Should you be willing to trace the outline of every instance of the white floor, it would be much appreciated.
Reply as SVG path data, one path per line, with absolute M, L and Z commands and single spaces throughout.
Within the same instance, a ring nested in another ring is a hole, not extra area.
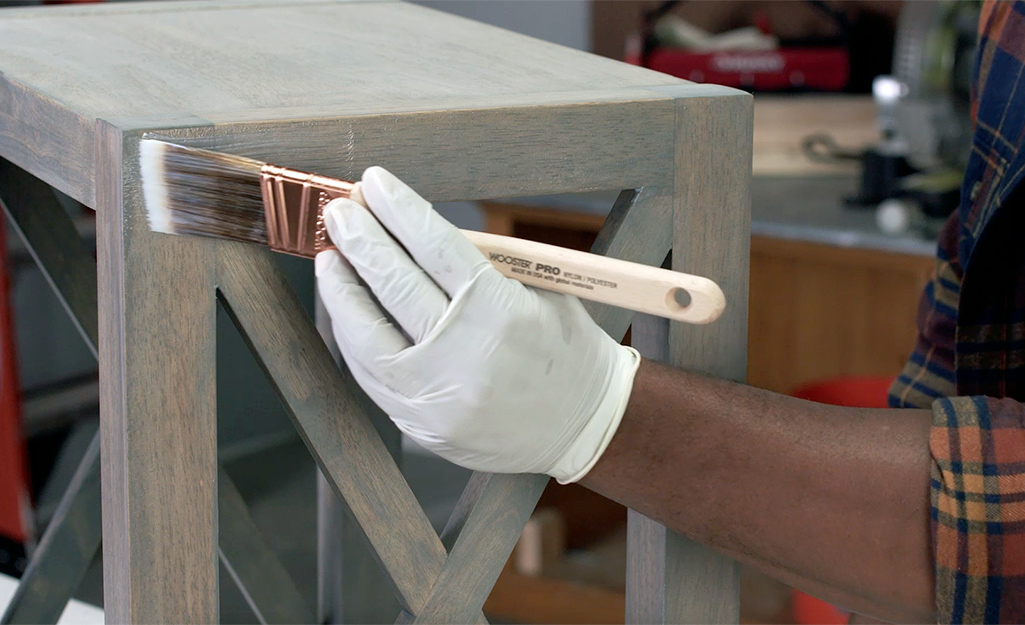
M 58 621 L 58 625 L 104 625 L 104 615 L 101 608 L 72 599 L 66 607 Z M 17 580 L 8 576 L 0 574 L 0 613 L 3 613 L 14 594 L 17 587 Z

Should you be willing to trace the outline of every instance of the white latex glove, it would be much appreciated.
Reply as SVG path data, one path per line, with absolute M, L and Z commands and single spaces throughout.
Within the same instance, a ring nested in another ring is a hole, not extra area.
M 319 293 L 332 319 L 336 342 L 355 379 L 402 431 L 424 447 L 457 464 L 475 470 L 505 473 L 546 473 L 565 483 L 577 481 L 593 467 L 613 436 L 624 413 L 640 358 L 635 350 L 619 345 L 593 322 L 577 298 L 533 289 L 501 275 L 457 229 L 435 212 L 430 204 L 386 170 L 374 167 L 363 173 L 363 194 L 373 214 L 351 200 L 335 200 L 325 208 L 325 224 L 337 249 L 321 252 L 316 259 Z

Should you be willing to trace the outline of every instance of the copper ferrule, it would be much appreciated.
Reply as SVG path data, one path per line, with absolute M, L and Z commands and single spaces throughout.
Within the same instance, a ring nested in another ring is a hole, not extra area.
M 323 219 L 323 210 L 330 201 L 339 198 L 348 198 L 354 186 L 353 183 L 265 163 L 261 170 L 261 183 L 269 245 L 275 251 L 312 258 L 319 252 L 332 246 Z

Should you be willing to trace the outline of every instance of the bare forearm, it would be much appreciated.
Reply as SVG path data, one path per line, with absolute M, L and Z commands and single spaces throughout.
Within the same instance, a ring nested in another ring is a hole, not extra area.
M 929 411 L 842 408 L 812 403 L 732 383 L 708 379 L 646 361 L 639 369 L 627 412 L 606 453 L 582 483 L 693 538 L 758 567 L 776 577 L 853 610 L 888 620 L 925 622 L 933 620 L 934 597 L 929 528 Z

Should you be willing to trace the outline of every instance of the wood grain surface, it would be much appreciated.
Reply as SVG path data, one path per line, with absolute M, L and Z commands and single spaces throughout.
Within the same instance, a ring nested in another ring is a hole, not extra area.
M 215 318 L 215 246 L 211 240 L 172 238 L 150 232 L 145 225 L 137 167 L 138 138 L 103 123 L 98 132 L 98 257 L 103 526 L 105 613 L 109 622 L 214 622 L 218 620 L 216 457 Z
M 748 94 L 723 88 L 721 97 L 695 102 L 678 101 L 673 260 L 673 268 L 705 274 L 722 286 L 728 307 L 717 323 L 700 328 L 680 323 L 670 323 L 670 364 L 684 369 L 742 382 L 746 375 L 752 151 L 752 99 Z M 666 578 L 664 622 L 689 623 L 736 623 L 739 619 L 739 565 L 730 559 L 672 532 L 666 535 Z
M 427 8 L 396 2 L 339 2 L 319 0 L 265 2 L 252 1 L 113 4 L 109 6 L 6 10 L 0 18 L 0 154 L 92 207 L 95 199 L 94 120 L 166 116 L 184 112 L 216 123 L 370 115 L 408 111 L 506 108 L 543 101 L 590 102 L 598 94 L 604 99 L 638 100 L 638 92 L 652 86 L 683 83 L 678 79 L 551 44 Z M 331 152 L 344 151 L 345 141 L 331 145 Z M 496 127 L 493 139 L 506 134 Z M 616 120 L 593 120 L 612 125 Z
M 213 120 L 217 131 L 204 138 L 190 139 L 188 143 L 348 180 L 358 179 L 367 166 L 384 166 L 431 201 L 469 200 L 621 188 L 655 184 L 672 177 L 672 135 L 658 130 L 672 125 L 675 114 L 671 98 L 644 89 L 613 98 L 600 91 L 574 95 L 578 99 L 566 102 L 547 94 L 532 94 L 515 103 L 492 103 L 483 111 L 452 103 L 458 109 L 305 119 L 238 122 Z
M 218 266 L 221 280 L 220 293 L 222 302 L 281 397 L 300 434 L 325 476 L 329 478 L 337 494 L 344 499 L 372 545 L 376 556 L 391 579 L 403 608 L 415 615 L 421 611 L 445 561 L 446 551 L 366 414 L 365 402 L 370 401 L 357 389 L 355 381 L 343 375 L 298 300 L 264 248 L 242 243 L 218 242 Z
M 672 267 L 708 276 L 723 288 L 727 302 L 726 312 L 715 324 L 700 326 L 670 323 L 669 364 L 710 375 L 742 381 L 746 371 L 747 305 L 749 255 L 752 104 L 749 95 L 723 88 L 717 98 L 678 100 L 677 108 L 673 245 Z M 627 622 L 734 623 L 739 620 L 739 570 L 736 563 L 632 512 L 629 521 Z

